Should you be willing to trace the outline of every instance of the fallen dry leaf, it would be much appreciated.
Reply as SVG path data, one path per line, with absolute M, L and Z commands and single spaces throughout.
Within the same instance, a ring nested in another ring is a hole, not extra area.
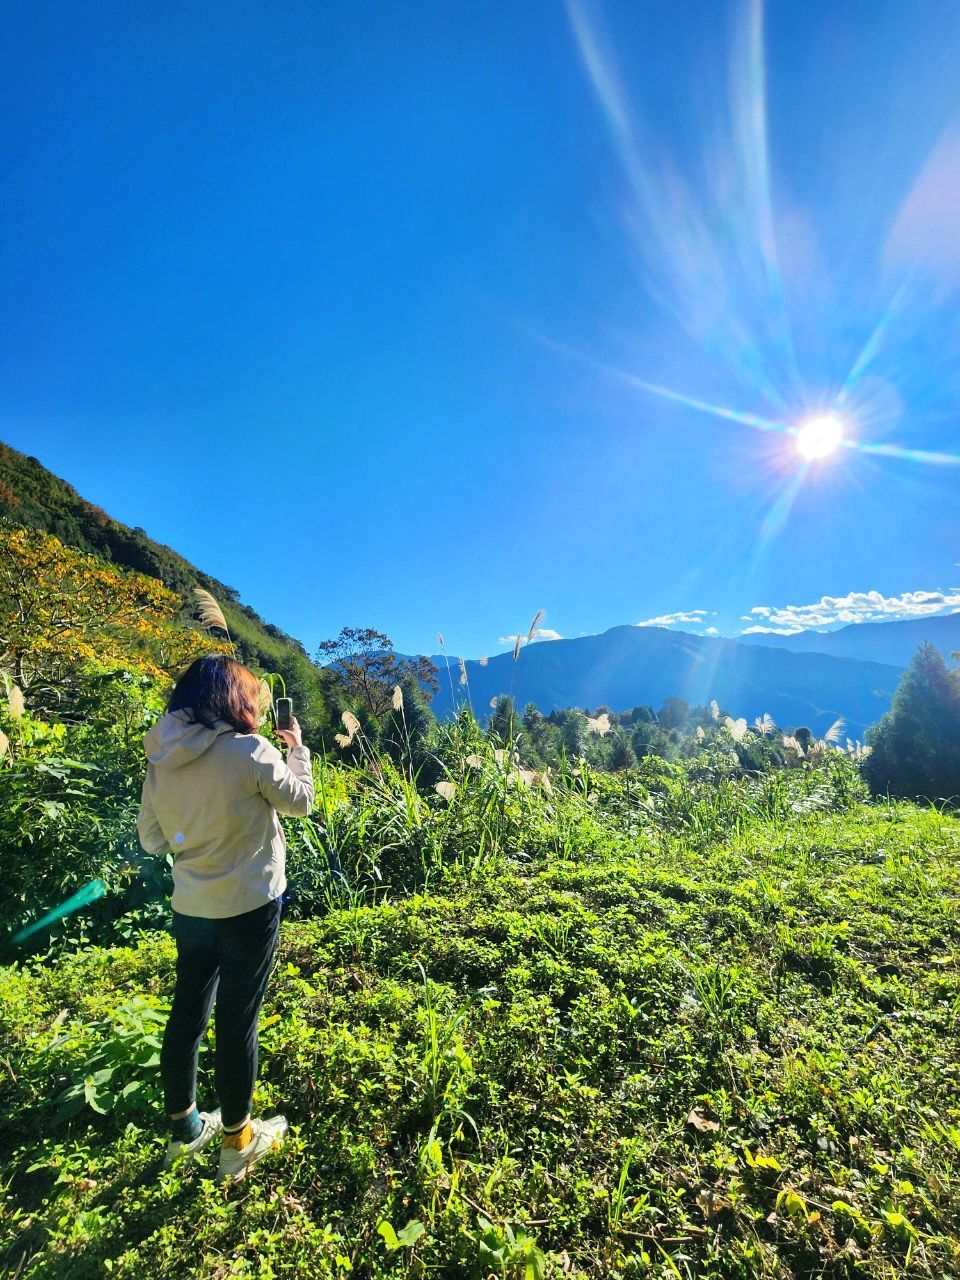
M 720 1127 L 718 1122 L 706 1117 L 694 1107 L 689 1114 L 686 1122 L 688 1126 L 701 1133 L 717 1131 Z

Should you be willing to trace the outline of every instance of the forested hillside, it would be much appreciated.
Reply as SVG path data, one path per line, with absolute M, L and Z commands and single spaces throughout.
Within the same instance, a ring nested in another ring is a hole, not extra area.
M 330 723 L 329 681 L 323 670 L 312 662 L 302 644 L 259 616 L 253 609 L 242 603 L 236 590 L 200 570 L 172 549 L 151 539 L 144 529 L 127 527 L 78 494 L 67 482 L 54 475 L 40 463 L 0 442 L 0 516 L 20 525 L 46 531 L 65 544 L 93 554 L 116 565 L 155 577 L 183 598 L 183 606 L 188 616 L 196 612 L 192 592 L 197 585 L 212 593 L 219 602 L 240 655 L 255 666 L 281 674 L 297 704 L 298 714 L 309 740 L 315 742 Z

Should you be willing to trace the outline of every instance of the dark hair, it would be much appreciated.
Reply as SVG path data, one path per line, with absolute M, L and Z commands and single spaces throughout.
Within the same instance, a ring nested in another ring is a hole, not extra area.
M 190 723 L 200 723 L 212 728 L 217 721 L 229 723 L 238 733 L 255 733 L 260 719 L 258 700 L 259 682 L 256 676 L 237 660 L 221 653 L 197 658 L 178 679 L 168 701 L 167 712 L 186 711 L 190 716 Z

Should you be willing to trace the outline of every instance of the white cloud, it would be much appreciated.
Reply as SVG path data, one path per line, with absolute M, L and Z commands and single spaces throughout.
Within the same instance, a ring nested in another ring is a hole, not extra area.
M 635 625 L 642 627 L 669 627 L 681 624 L 702 626 L 705 618 L 714 615 L 708 610 L 695 609 L 697 610 L 681 611 L 644 620 Z
M 555 630 L 547 628 L 539 628 L 535 630 L 532 638 L 532 642 L 543 641 L 550 641 L 559 640 L 563 638 L 562 634 Z M 518 638 L 516 634 L 512 635 L 499 637 L 498 644 L 505 645 L 515 646 Z M 527 643 L 527 634 L 523 633 L 519 638 L 522 646 Z
M 719 630 L 714 626 L 706 627 L 705 634 L 709 636 L 719 636 Z
M 767 627 L 759 625 L 754 625 L 744 629 L 740 634 L 744 635 L 757 634 L 773 634 L 787 636 L 800 634 L 802 629 L 778 628 Z
M 762 634 L 793 635 L 801 631 L 818 630 L 827 627 L 868 622 L 902 620 L 960 611 L 960 587 L 945 591 L 914 591 L 887 598 L 878 591 L 852 592 L 842 597 L 823 596 L 818 602 L 803 605 L 757 606 L 741 619 L 750 624 L 740 634 Z

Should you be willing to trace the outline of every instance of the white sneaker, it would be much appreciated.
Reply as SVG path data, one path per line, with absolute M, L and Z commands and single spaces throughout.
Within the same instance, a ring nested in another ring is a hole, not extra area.
M 249 1121 L 254 1134 L 251 1140 L 244 1148 L 222 1147 L 217 1182 L 235 1182 L 244 1179 L 255 1164 L 281 1144 L 288 1130 L 288 1122 L 284 1116 L 278 1115 L 267 1120 L 255 1119 Z
M 184 1160 L 192 1161 L 223 1130 L 220 1110 L 218 1109 L 211 1113 L 199 1112 L 203 1127 L 199 1136 L 190 1142 L 173 1139 L 169 1139 L 163 1167 L 169 1170 L 177 1161 Z

